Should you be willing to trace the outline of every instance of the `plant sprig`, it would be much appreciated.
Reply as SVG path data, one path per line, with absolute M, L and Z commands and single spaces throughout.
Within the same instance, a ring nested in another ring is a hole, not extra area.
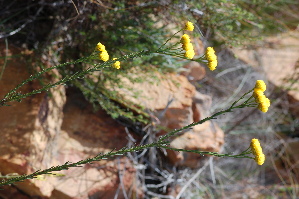
M 168 139 L 178 133 L 196 125 L 201 124 L 207 121 L 212 119 L 216 119 L 216 117 L 225 113 L 231 112 L 232 110 L 237 108 L 252 107 L 253 103 L 250 101 L 253 97 L 250 97 L 242 103 L 238 105 L 237 104 L 240 100 L 244 99 L 246 95 L 248 95 L 252 90 L 243 95 L 243 96 L 232 104 L 228 109 L 217 112 L 211 116 L 203 119 L 200 121 L 192 123 L 186 126 L 176 130 L 170 132 L 165 135 L 160 137 L 156 142 L 148 143 L 150 144 L 140 145 L 134 146 L 130 148 L 125 147 L 119 150 L 113 150 L 109 152 L 104 154 L 100 154 L 92 158 L 88 158 L 84 160 L 81 160 L 75 163 L 67 162 L 64 165 L 54 166 L 44 170 L 39 170 L 31 174 L 18 176 L 19 177 L 14 177 L 7 180 L 0 181 L 0 186 L 7 185 L 26 180 L 27 179 L 33 179 L 40 175 L 47 174 L 51 174 L 56 171 L 67 170 L 73 167 L 79 167 L 82 165 L 105 159 L 110 158 L 117 155 L 125 155 L 126 153 L 139 151 L 145 149 L 153 147 L 168 149 L 176 151 L 191 152 L 203 155 L 212 155 L 218 157 L 248 158 L 253 159 L 255 158 L 248 156 L 251 152 L 249 148 L 241 153 L 236 155 L 226 154 L 222 154 L 215 152 L 202 151 L 192 150 L 180 149 L 169 147 L 170 143 Z

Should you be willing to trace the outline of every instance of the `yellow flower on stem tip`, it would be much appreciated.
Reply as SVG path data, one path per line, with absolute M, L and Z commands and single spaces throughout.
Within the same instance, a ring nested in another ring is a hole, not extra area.
M 265 155 L 263 154 L 259 154 L 261 155 L 257 155 L 255 158 L 255 160 L 258 165 L 262 165 L 265 161 Z
M 180 43 L 181 41 L 182 44 L 186 44 L 191 42 L 189 35 L 185 34 L 181 37 Z
M 189 22 L 186 22 L 184 29 L 189 31 L 193 31 L 194 30 L 194 26 L 192 22 L 188 21 Z
M 265 161 L 265 155 L 263 154 L 262 147 L 261 148 L 259 140 L 254 138 L 254 139 L 251 140 L 251 144 L 250 145 L 252 153 L 255 157 L 255 160 L 258 165 L 262 165 Z
M 205 54 L 206 58 L 208 62 L 208 66 L 211 71 L 215 70 L 217 66 L 218 63 L 217 58 L 217 57 L 213 48 L 214 47 L 208 47 Z
M 182 47 L 185 51 L 194 50 L 192 43 L 184 43 L 182 46 Z
M 266 97 L 265 101 L 262 103 L 264 104 L 268 107 L 270 107 L 271 103 L 270 99 Z
M 259 105 L 258 106 L 259 110 L 261 110 L 263 112 L 267 112 L 269 107 L 270 107 L 270 101 L 267 97 L 263 95 L 262 97 L 258 98 L 257 97 Z
M 107 50 L 103 51 L 100 53 L 99 52 L 99 57 L 102 61 L 106 61 L 105 62 L 109 60 L 109 55 L 107 51 L 105 51 Z
M 208 68 L 212 71 L 216 69 L 218 62 L 217 60 L 213 60 L 213 61 L 208 62 Z
M 120 69 L 120 61 L 116 61 L 115 64 L 114 62 L 112 66 L 117 69 Z M 113 58 L 113 60 L 116 60 L 118 58 Z
M 254 88 L 253 96 L 256 98 L 257 96 L 262 95 L 264 94 L 262 90 L 258 88 Z
M 269 106 L 265 105 L 267 104 L 261 103 L 258 105 L 258 109 L 265 113 L 268 111 Z
M 101 51 L 101 52 L 106 51 L 105 46 L 99 42 L 96 47 L 96 50 Z
M 216 60 L 217 58 L 216 54 L 215 56 L 215 52 L 213 48 L 214 47 L 208 47 L 206 51 L 206 59 L 209 61 Z
M 258 93 L 254 96 L 255 98 L 256 103 L 262 103 L 268 98 L 264 95 L 263 91 L 262 93 Z
M 192 59 L 195 55 L 195 53 L 193 49 L 191 50 L 189 50 L 185 52 L 184 56 L 189 59 Z
M 255 86 L 253 93 L 253 98 L 254 96 L 255 100 L 258 104 L 258 109 L 265 113 L 266 112 L 267 112 L 270 105 L 271 104 L 270 99 L 268 99 L 264 94 L 265 89 L 266 91 L 266 85 L 264 81 L 262 80 L 257 80 Z
M 264 81 L 262 80 L 257 80 L 255 86 L 255 88 L 261 89 L 263 92 L 266 90 L 266 85 Z

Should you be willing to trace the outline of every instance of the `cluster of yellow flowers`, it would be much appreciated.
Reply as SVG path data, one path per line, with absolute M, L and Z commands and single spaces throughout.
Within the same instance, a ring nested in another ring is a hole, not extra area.
M 254 97 L 256 102 L 259 104 L 258 107 L 262 112 L 267 112 L 269 107 L 270 107 L 270 101 L 264 94 L 265 89 L 266 91 L 266 85 L 264 81 L 262 80 L 257 80 L 255 86 L 253 94 L 253 98 Z
M 117 69 L 120 69 L 120 61 L 116 61 L 112 66 Z M 117 60 L 117 58 L 113 58 L 113 60 Z
M 106 61 L 105 62 L 109 60 L 109 55 L 105 48 L 105 46 L 99 42 L 96 47 L 96 50 L 100 51 L 99 56 L 99 57 L 102 61 Z
M 215 70 L 217 66 L 218 63 L 217 58 L 217 57 L 213 48 L 214 47 L 208 47 L 206 51 L 206 58 L 208 61 L 208 66 L 211 71 Z
M 109 55 L 107 51 L 106 50 L 105 46 L 99 42 L 96 47 L 96 50 L 99 51 L 100 51 L 99 56 L 99 57 L 102 61 L 106 61 L 105 62 L 109 60 Z M 113 63 L 112 66 L 113 67 L 117 69 L 120 69 L 120 61 L 117 61 Z M 113 60 L 115 60 L 118 58 L 113 58 Z
M 195 56 L 195 54 L 193 46 L 190 39 L 189 35 L 185 34 L 184 34 L 181 39 L 180 41 L 182 44 L 182 48 L 186 51 L 184 55 L 186 58 L 191 59 Z M 193 31 L 194 27 L 193 23 L 188 21 L 185 25 L 185 30 Z
M 259 140 L 254 138 L 254 139 L 251 140 L 251 146 L 250 144 L 251 150 L 252 152 L 255 157 L 255 160 L 258 165 L 262 165 L 265 161 L 265 155 L 263 154 L 262 147 L 261 148 Z
M 191 59 L 193 58 L 195 54 L 193 46 L 191 42 L 190 41 L 190 37 L 186 34 L 184 34 L 181 39 L 182 47 L 185 51 L 186 51 L 184 55 L 186 58 Z

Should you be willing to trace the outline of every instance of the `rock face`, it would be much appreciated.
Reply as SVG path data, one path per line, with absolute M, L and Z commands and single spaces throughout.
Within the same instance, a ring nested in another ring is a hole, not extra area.
M 191 82 L 195 82 L 201 80 L 205 77 L 206 73 L 206 71 L 204 67 L 200 65 L 200 63 L 193 61 L 190 62 L 184 66 L 184 69 L 187 69 L 182 72 L 181 71 L 181 75 L 185 76 Z
M 224 134 L 217 124 L 211 121 L 208 121 L 201 124 L 195 126 L 190 130 L 177 137 L 171 142 L 170 147 L 175 148 L 179 148 L 189 150 L 194 150 L 216 152 L 220 152 L 221 148 L 224 143 Z M 193 117 L 188 122 L 197 122 L 209 116 L 209 109 L 211 106 L 211 97 L 202 94 L 197 91 L 193 98 L 192 109 L 192 113 Z M 176 165 L 183 166 L 187 166 L 193 168 L 199 167 L 202 162 L 200 160 L 204 157 L 194 153 L 179 152 L 175 152 L 170 150 L 168 152 L 170 161 Z
M 72 93 L 67 98 L 67 102 L 64 108 L 64 117 L 62 125 L 62 133 L 59 145 L 60 146 L 57 158 L 60 162 L 64 162 L 68 161 L 75 162 L 94 156 L 100 153 L 107 153 L 114 149 L 119 149 L 127 145 L 126 135 L 123 127 L 119 125 L 102 110 L 98 111 L 94 114 L 92 106 L 87 103 L 80 94 Z M 131 188 L 134 192 L 136 188 L 132 187 L 135 177 L 135 169 L 130 161 L 125 157 L 109 160 L 104 160 L 91 164 L 85 165 L 83 171 L 82 168 L 69 170 L 65 173 L 69 178 L 64 180 L 64 184 L 59 184 L 59 186 L 54 186 L 56 190 L 67 194 L 73 198 L 88 198 L 85 196 L 97 198 L 113 198 L 118 188 L 120 188 L 119 198 L 123 198 L 123 194 L 121 190 L 120 181 L 123 185 L 126 193 Z M 78 184 L 78 178 L 83 180 Z M 73 192 L 75 186 L 76 192 Z
M 38 132 L 41 127 L 36 128 L 36 126 L 39 121 L 41 115 L 40 106 L 43 103 L 45 107 L 49 107 L 49 103 L 45 101 L 45 94 L 39 94 L 33 97 L 29 97 L 21 103 L 14 103 L 10 106 L 0 107 L 0 114 L 1 124 L 0 122 L 1 133 L 0 148 L 1 146 L 0 155 L 0 166 L 1 174 L 4 175 L 13 173 L 24 174 L 36 169 L 32 167 L 32 161 L 39 161 L 34 159 L 37 152 L 45 149 L 41 146 L 45 139 L 39 140 L 39 144 L 34 142 L 38 139 L 36 136 L 42 136 L 46 137 L 46 133 L 51 133 L 52 129 L 39 135 Z M 22 66 L 26 64 L 24 60 L 18 60 L 8 60 L 3 76 L 0 82 L 1 91 L 1 98 L 23 80 L 29 77 Z M 24 185 L 16 184 L 16 186 L 30 195 L 40 195 L 42 194 L 33 184 L 27 183 L 22 184 Z M 27 84 L 20 89 L 23 94 L 39 86 L 35 83 Z M 20 53 L 16 49 L 10 48 L 11 51 L 7 53 L 10 55 Z M 1 52 L 1 56 L 5 56 L 4 52 Z M 1 64 L 3 65 L 2 59 Z

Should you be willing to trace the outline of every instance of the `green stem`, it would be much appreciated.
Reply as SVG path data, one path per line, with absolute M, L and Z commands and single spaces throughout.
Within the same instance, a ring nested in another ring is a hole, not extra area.
M 16 182 L 23 181 L 27 179 L 32 179 L 39 175 L 50 174 L 55 171 L 67 170 L 72 167 L 79 167 L 82 165 L 90 163 L 95 161 L 99 161 L 103 159 L 106 159 L 113 156 L 118 155 L 123 155 L 130 152 L 138 151 L 149 148 L 154 147 L 161 147 L 169 142 L 165 142 L 159 141 L 157 142 L 151 143 L 149 144 L 136 146 L 129 148 L 123 148 L 117 151 L 113 152 L 113 149 L 112 151 L 102 155 L 100 154 L 92 158 L 88 158 L 84 160 L 81 160 L 75 163 L 66 162 L 65 164 L 57 166 L 54 166 L 47 169 L 41 171 L 39 170 L 31 174 L 27 175 L 23 175 L 13 178 L 7 180 L 3 180 L 0 184 L 0 186 L 12 184 Z
M 253 157 L 247 156 L 242 153 L 240 154 L 235 155 L 227 154 L 220 154 L 216 152 L 201 151 L 191 150 L 181 149 L 173 148 L 165 146 L 161 146 L 161 148 L 163 148 L 176 151 L 183 152 L 189 152 L 196 153 L 202 155 L 212 155 L 218 157 L 225 157 L 242 158 L 247 158 L 254 159 Z
M 190 124 L 179 129 L 173 131 L 165 135 L 160 137 L 160 140 L 165 140 L 170 137 L 186 129 L 188 129 L 194 126 L 199 124 L 203 124 L 205 122 L 209 120 L 216 119 L 216 117 L 225 113 L 232 112 L 232 110 L 238 108 L 251 107 L 251 104 L 247 105 L 248 100 L 247 100 L 240 105 L 236 106 L 233 105 L 235 105 L 248 94 L 253 90 L 250 90 L 250 91 L 246 93 L 240 98 L 231 105 L 228 109 L 220 111 L 215 113 L 211 116 L 203 119 L 197 122 L 194 122 Z
M 165 43 L 158 48 L 159 51 L 163 46 L 164 46 L 177 34 L 183 30 L 184 29 L 182 29 L 178 31 L 174 34 L 168 39 L 167 39 Z

